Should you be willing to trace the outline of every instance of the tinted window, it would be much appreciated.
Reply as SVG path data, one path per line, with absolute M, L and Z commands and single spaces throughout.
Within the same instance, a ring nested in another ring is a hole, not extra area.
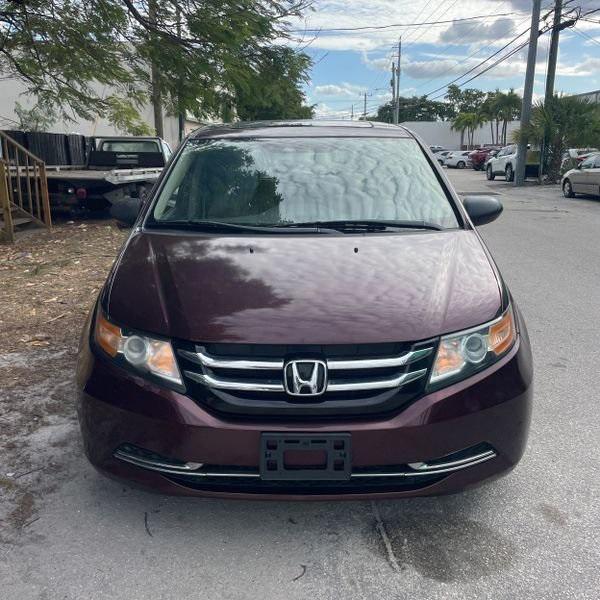
M 581 168 L 584 169 L 588 169 L 593 168 L 594 162 L 594 158 L 588 158 L 581 164 Z
M 156 141 L 148 140 L 107 140 L 101 142 L 99 148 L 100 151 L 109 152 L 143 153 L 156 153 L 161 151 Z
M 174 220 L 206 220 L 255 225 L 275 225 L 319 221 L 363 219 L 425 221 L 448 228 L 458 226 L 457 219 L 445 192 L 421 149 L 413 139 L 389 138 L 291 138 L 287 139 L 189 141 L 177 160 L 154 207 L 153 215 L 156 222 Z

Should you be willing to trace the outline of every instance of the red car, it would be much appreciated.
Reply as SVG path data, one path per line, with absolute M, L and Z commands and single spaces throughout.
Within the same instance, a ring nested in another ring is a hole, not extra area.
M 499 149 L 495 147 L 482 147 L 470 153 L 469 157 L 472 163 L 473 170 L 484 170 L 486 162 L 491 156 L 495 156 Z
M 136 224 L 117 259 L 84 328 L 78 366 L 79 416 L 86 455 L 100 471 L 165 493 L 250 498 L 341 498 L 398 497 L 456 492 L 507 473 L 518 463 L 526 447 L 531 408 L 532 357 L 524 319 L 475 227 L 490 222 L 503 211 L 495 197 L 458 198 L 430 151 L 405 128 L 365 122 L 293 122 L 213 126 L 196 131 L 181 147 L 164 172 L 149 201 L 122 218 Z

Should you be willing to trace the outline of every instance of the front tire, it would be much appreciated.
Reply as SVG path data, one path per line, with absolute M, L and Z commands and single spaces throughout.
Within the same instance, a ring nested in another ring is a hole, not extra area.
M 569 179 L 566 179 L 563 184 L 563 194 L 565 198 L 573 198 L 575 197 L 575 193 L 574 193 L 572 184 Z
M 514 172 L 513 168 L 511 164 L 508 164 L 505 170 L 505 177 L 507 182 L 511 182 L 514 181 Z
M 488 165 L 486 172 L 486 174 L 487 180 L 492 181 L 495 179 L 495 175 L 493 171 L 493 169 L 491 165 Z
M 466 163 L 463 161 L 459 161 L 457 164 L 457 168 L 460 169 L 464 169 L 466 167 Z

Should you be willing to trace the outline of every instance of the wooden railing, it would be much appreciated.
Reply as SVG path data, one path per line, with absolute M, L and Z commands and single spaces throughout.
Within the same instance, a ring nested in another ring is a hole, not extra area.
M 51 229 L 51 216 L 45 163 L 9 136 L 0 131 L 0 215 L 3 226 L 0 232 L 6 241 L 14 241 L 15 227 L 25 223 L 34 223 Z

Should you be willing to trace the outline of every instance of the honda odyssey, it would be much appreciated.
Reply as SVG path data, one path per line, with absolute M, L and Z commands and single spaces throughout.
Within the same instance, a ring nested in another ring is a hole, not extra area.
M 86 454 L 100 471 L 165 493 L 250 498 L 338 498 L 399 497 L 457 492 L 507 473 L 519 462 L 526 444 L 531 410 L 532 357 L 524 319 L 475 227 L 493 221 L 503 210 L 496 197 L 458 197 L 428 148 L 405 128 L 374 123 L 297 121 L 210 126 L 193 133 L 180 147 L 142 207 L 130 206 L 119 218 L 134 225 L 85 324 L 78 363 L 79 416 Z

